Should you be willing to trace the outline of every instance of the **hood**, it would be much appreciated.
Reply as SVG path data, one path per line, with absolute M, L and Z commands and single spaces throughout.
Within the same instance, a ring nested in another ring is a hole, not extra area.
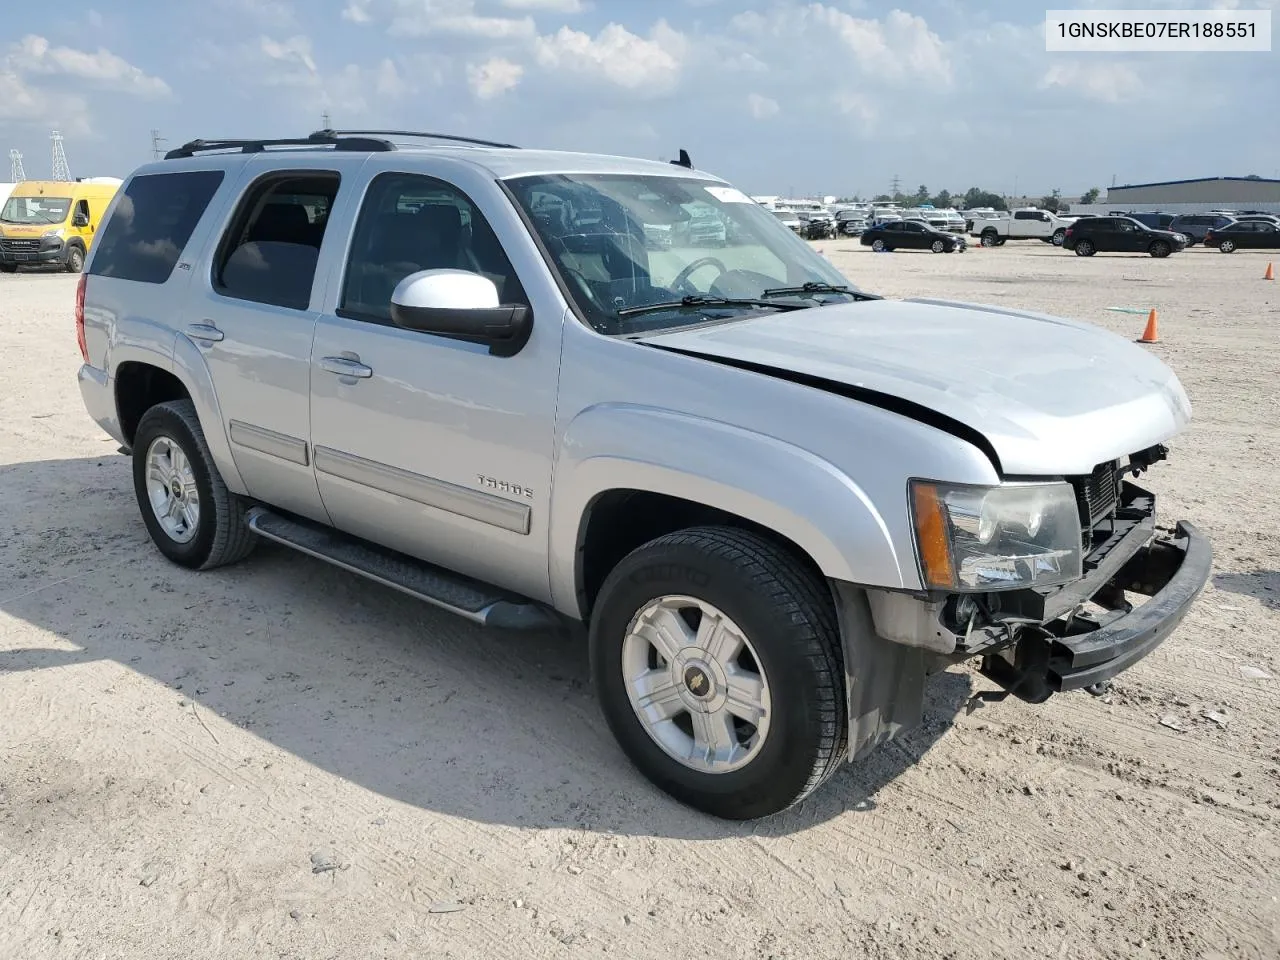
M 39 238 L 52 231 L 61 229 L 65 224 L 54 224 L 22 225 L 6 223 L 0 223 L 0 234 L 12 238 Z
M 834 305 L 747 318 L 738 321 L 646 337 L 640 342 L 822 386 L 941 426 L 982 446 L 1005 475 L 1045 476 L 1088 473 L 1099 463 L 1133 453 L 1169 439 L 1190 420 L 1190 402 L 1174 373 L 1146 349 L 1095 326 L 1046 315 L 949 301 L 887 299 Z

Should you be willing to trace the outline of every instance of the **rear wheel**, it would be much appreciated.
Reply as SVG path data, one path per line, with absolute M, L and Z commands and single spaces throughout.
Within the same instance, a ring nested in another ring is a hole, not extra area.
M 1152 258 L 1164 258 L 1169 256 L 1172 251 L 1170 244 L 1165 241 L 1159 240 L 1152 243 L 1149 248 L 1149 253 Z
M 757 534 L 728 527 L 699 527 L 659 537 L 632 552 L 609 574 L 598 597 L 589 628 L 593 673 L 606 720 L 626 755 L 649 780 L 682 802 L 718 817 L 747 819 L 775 814 L 802 800 L 830 777 L 844 759 L 847 741 L 843 661 L 834 605 L 823 579 L 778 543 Z
M 1058 228 L 1053 234 L 1051 240 L 1052 244 L 1056 246 L 1062 246 L 1065 238 L 1065 228 Z
M 1086 257 L 1092 256 L 1096 252 L 1093 243 L 1085 238 L 1076 243 L 1074 251 L 1077 256 Z
M 1235 245 L 1234 241 L 1228 239 L 1220 242 L 1219 249 L 1222 253 L 1232 253 L 1235 249 Z
M 192 401 L 184 399 L 157 404 L 141 417 L 133 442 L 133 473 L 136 497 L 148 532 L 161 553 L 179 565 L 194 569 L 208 569 L 238 561 L 251 552 L 257 540 L 246 524 L 247 503 L 227 490 L 214 464 Z

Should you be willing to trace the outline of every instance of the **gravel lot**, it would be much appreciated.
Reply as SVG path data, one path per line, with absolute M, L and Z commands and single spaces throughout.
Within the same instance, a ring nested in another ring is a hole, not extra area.
M 852 240 L 817 245 L 860 286 L 892 296 L 940 296 L 1032 308 L 1090 320 L 1137 338 L 1146 318 L 1106 307 L 1158 308 L 1162 342 L 1151 347 L 1175 367 L 1193 397 L 1196 422 L 1148 478 L 1162 498 L 1162 516 L 1195 521 L 1216 543 L 1215 579 L 1179 633 L 1120 680 L 1107 699 L 1072 693 L 1041 705 L 967 702 L 989 683 L 962 667 L 934 679 L 926 726 L 838 777 L 813 800 L 774 821 L 729 826 L 686 811 L 640 779 L 615 747 L 594 705 L 583 649 L 565 638 L 486 633 L 386 589 L 267 544 L 241 566 L 195 575 L 164 562 L 148 541 L 132 496 L 128 462 L 85 415 L 77 389 L 71 275 L 0 275 L 0 355 L 7 359 L 0 395 L 0 958 L 41 958 L 707 957 L 712 958 L 1280 958 L 1280 519 L 1277 476 L 1280 283 L 1262 281 L 1268 255 L 1191 250 L 1162 261 L 1106 254 L 1085 260 L 1035 242 L 956 255 L 872 254 Z

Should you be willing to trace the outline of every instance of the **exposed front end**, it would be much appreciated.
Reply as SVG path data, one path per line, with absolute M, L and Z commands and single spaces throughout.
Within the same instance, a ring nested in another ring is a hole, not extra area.
M 59 233 L 51 232 L 43 235 L 0 236 L 0 263 L 8 265 L 32 265 L 65 262 L 67 254 L 66 245 Z

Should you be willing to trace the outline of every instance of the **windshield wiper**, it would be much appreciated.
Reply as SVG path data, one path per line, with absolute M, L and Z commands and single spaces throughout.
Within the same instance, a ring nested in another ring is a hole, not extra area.
M 861 300 L 879 299 L 875 296 L 851 290 L 847 285 L 837 285 L 815 281 L 810 281 L 798 286 L 781 287 L 764 290 L 761 295 L 764 298 L 792 295 L 824 293 L 844 294 Z
M 777 310 L 805 309 L 805 305 L 795 304 L 782 304 L 763 299 L 739 298 L 724 297 L 706 294 L 688 295 L 677 301 L 668 301 L 641 305 L 620 309 L 615 313 L 619 318 L 666 310 L 694 309 L 704 307 L 764 307 Z

